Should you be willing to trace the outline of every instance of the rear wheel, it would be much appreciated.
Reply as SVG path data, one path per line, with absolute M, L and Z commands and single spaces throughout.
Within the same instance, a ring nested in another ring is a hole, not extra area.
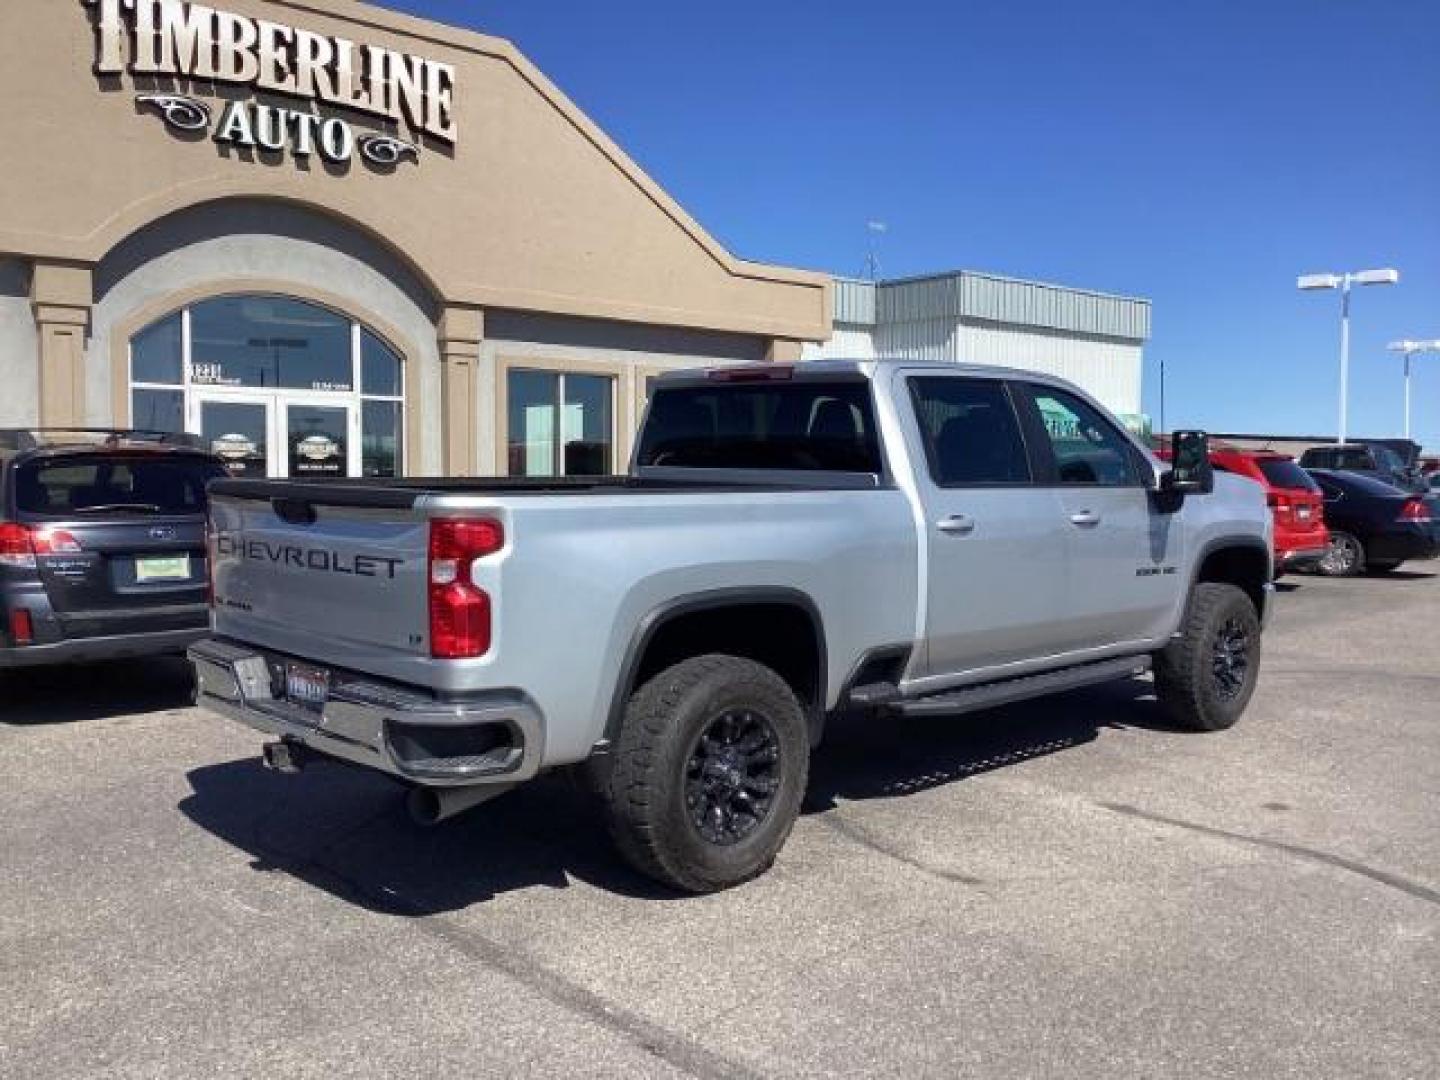
M 1203 583 L 1194 587 L 1180 637 L 1157 655 L 1155 669 L 1157 696 L 1178 724 L 1196 731 L 1215 731 L 1231 727 L 1243 713 L 1255 689 L 1259 675 L 1261 625 L 1250 596 L 1231 584 Z
M 1320 572 L 1328 576 L 1347 577 L 1355 576 L 1363 572 L 1366 566 L 1366 559 L 1363 546 L 1357 538 L 1348 533 L 1332 530 L 1326 552 L 1317 565 Z
M 774 671 L 751 660 L 710 654 L 684 661 L 655 676 L 635 693 L 628 704 L 604 792 L 611 832 L 623 856 L 639 871 L 674 888 L 693 893 L 713 892 L 747 881 L 768 869 L 794 825 L 808 778 L 809 744 L 804 712 L 791 689 Z

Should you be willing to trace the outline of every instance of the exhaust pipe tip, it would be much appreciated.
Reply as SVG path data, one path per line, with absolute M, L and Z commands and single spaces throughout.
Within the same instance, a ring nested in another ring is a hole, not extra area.
M 304 769 L 307 759 L 307 755 L 303 746 L 297 743 L 282 740 L 264 744 L 262 748 L 262 762 L 267 770 L 286 775 L 298 775 Z
M 433 827 L 445 818 L 441 804 L 440 793 L 437 789 L 424 787 L 412 787 L 408 793 L 406 805 L 408 814 L 414 823 L 423 827 Z
M 450 788 L 415 786 L 409 790 L 406 803 L 409 816 L 414 823 L 423 827 L 432 827 L 472 808 L 495 798 L 511 790 L 516 784 L 503 783 L 468 787 Z

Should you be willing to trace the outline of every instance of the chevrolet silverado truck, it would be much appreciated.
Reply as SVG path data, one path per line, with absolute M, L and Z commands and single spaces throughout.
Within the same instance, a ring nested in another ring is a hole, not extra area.
M 319 757 L 377 769 L 408 785 L 411 814 L 433 823 L 550 771 L 576 766 L 602 798 L 618 849 L 636 869 L 682 891 L 714 891 L 755 877 L 771 865 L 793 826 L 828 716 L 859 710 L 877 724 L 970 711 L 1153 671 L 1157 699 L 1180 726 L 1209 731 L 1233 725 L 1257 686 L 1261 634 L 1272 592 L 1271 518 L 1259 485 L 1211 471 L 1203 432 L 1176 433 L 1169 465 L 1159 462 L 1097 403 L 1071 384 L 1036 373 L 947 364 L 832 361 L 674 372 L 657 380 L 627 475 L 601 478 L 400 480 L 352 482 L 221 480 L 212 485 L 209 534 L 214 636 L 192 647 L 199 704 L 269 734 L 264 763 L 290 773 Z

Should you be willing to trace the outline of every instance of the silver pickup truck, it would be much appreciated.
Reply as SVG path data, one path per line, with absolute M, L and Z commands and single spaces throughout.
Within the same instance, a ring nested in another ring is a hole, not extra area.
M 827 716 L 862 709 L 884 723 L 909 715 L 957 714 L 1153 670 L 1158 696 L 1178 724 L 1207 731 L 1231 726 L 1254 691 L 1272 579 L 1269 511 L 1258 485 L 1210 470 L 1203 433 L 1177 433 L 1172 466 L 1162 465 L 1091 398 L 1062 380 L 1014 370 L 906 362 L 823 362 L 676 372 L 657 381 L 628 476 L 597 478 L 304 482 L 221 480 L 212 489 L 213 636 L 192 648 L 199 704 L 277 737 L 264 747 L 268 766 L 293 772 L 318 755 L 384 771 L 410 786 L 411 813 L 436 822 L 548 771 L 578 764 L 604 800 L 618 848 L 637 869 L 684 891 L 712 891 L 755 877 L 772 863 L 794 823 Z

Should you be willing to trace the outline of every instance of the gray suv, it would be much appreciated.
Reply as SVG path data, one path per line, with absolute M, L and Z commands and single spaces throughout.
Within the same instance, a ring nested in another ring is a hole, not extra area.
M 0 669 L 181 651 L 206 632 L 208 575 L 205 548 L 206 484 L 228 474 L 218 459 L 201 451 L 189 436 L 129 431 L 55 430 L 0 430 Z

